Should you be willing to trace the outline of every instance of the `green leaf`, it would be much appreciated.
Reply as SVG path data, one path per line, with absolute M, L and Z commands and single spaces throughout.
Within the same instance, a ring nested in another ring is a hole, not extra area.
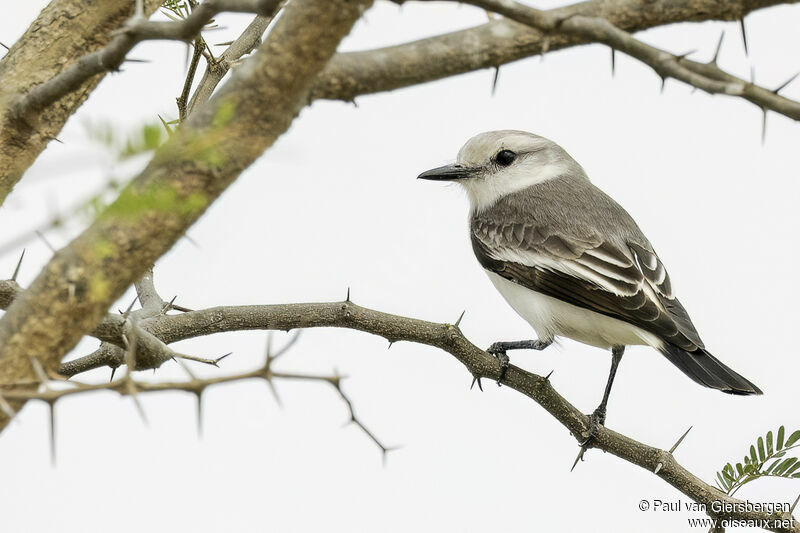
M 796 457 L 785 457 L 790 449 L 800 448 L 800 430 L 795 430 L 787 439 L 785 426 L 780 426 L 776 432 L 768 431 L 765 436 L 759 436 L 754 444 L 749 447 L 748 454 L 743 457 L 743 462 L 736 463 L 734 467 L 730 462 L 724 465 L 721 470 L 717 472 L 718 486 L 728 494 L 733 495 L 744 485 L 762 477 L 768 476 L 788 478 L 800 478 L 800 460 Z
M 800 461 L 796 461 L 789 469 L 785 471 L 783 475 L 784 477 L 788 477 L 792 475 L 793 473 L 799 469 L 800 469 Z
M 784 472 L 796 462 L 799 460 L 793 457 L 791 457 L 784 460 L 772 473 L 777 476 L 782 476 Z
M 771 464 L 764 472 L 765 475 L 769 475 L 776 466 L 778 464 L 781 462 L 780 459 L 775 459 Z
M 722 473 L 723 476 L 727 481 L 732 482 L 734 478 L 734 477 L 731 465 L 729 463 L 723 468 Z

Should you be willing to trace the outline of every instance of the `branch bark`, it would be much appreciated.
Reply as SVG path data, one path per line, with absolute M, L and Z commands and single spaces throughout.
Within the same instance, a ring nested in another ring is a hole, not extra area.
M 74 92 L 64 95 L 51 105 L 21 117 L 12 112 L 11 105 L 20 94 L 24 94 L 63 71 L 87 52 L 101 49 L 107 45 L 113 32 L 133 14 L 134 3 L 129 0 L 109 0 L 95 3 L 88 9 L 84 0 L 53 0 L 41 13 L 0 62 L 0 125 L 0 205 L 23 174 L 50 141 L 56 138 L 69 117 L 73 114 L 104 77 L 104 73 L 90 77 L 81 83 Z M 161 0 L 148 0 L 144 2 L 145 14 L 150 15 L 161 4 Z
M 800 120 L 800 103 L 780 96 L 777 90 L 769 90 L 729 74 L 718 67 L 716 54 L 709 63 L 700 63 L 662 50 L 644 43 L 600 17 L 589 17 L 582 15 L 572 15 L 565 18 L 559 18 L 546 11 L 535 9 L 511 0 L 458 0 L 463 3 L 470 4 L 499 14 L 546 33 L 556 32 L 575 36 L 608 45 L 613 50 L 619 50 L 650 66 L 664 80 L 671 77 L 712 94 L 724 94 L 744 98 L 762 109 L 775 111 L 795 120 Z
M 57 252 L 30 287 L 13 301 L 0 322 L 0 386 L 35 386 L 37 380 L 30 361 L 35 356 L 46 370 L 56 371 L 63 355 L 97 324 L 111 303 L 180 237 L 233 180 L 284 132 L 305 103 L 313 80 L 335 52 L 336 48 L 371 0 L 296 0 L 291 3 L 249 65 L 240 69 L 210 102 L 191 115 L 154 157 L 147 167 L 88 229 L 65 248 Z M 0 416 L 0 428 L 4 428 L 10 419 L 4 414 Z M 279 1 L 266 2 L 274 9 Z
M 477 27 L 394 46 L 372 50 L 337 54 L 321 74 L 311 93 L 311 98 L 351 101 L 360 95 L 392 90 L 441 79 L 476 70 L 494 67 L 546 52 L 589 43 L 590 39 L 578 35 L 559 33 L 546 34 L 511 20 L 497 20 Z M 629 0 L 602 1 L 593 0 L 547 11 L 549 15 L 562 20 L 572 16 L 601 17 L 619 29 L 632 33 L 659 26 L 680 22 L 699 22 L 711 20 L 738 20 L 756 10 L 780 4 L 795 3 L 799 0 L 655 0 L 651 1 Z

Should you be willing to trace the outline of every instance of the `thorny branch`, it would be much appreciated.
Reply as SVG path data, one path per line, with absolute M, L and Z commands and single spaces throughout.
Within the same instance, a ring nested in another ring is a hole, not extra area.
M 0 60 L 0 125 L 0 204 L 4 201 L 14 186 L 51 140 L 55 140 L 68 118 L 74 113 L 103 78 L 101 74 L 88 78 L 77 90 L 67 93 L 54 104 L 38 112 L 26 113 L 22 120 L 9 108 L 17 99 L 35 86 L 45 83 L 88 52 L 102 49 L 112 38 L 112 32 L 123 24 L 135 10 L 131 0 L 107 0 L 94 4 L 88 10 L 82 0 L 51 0 L 22 36 Z M 146 16 L 155 11 L 161 0 L 144 0 L 142 10 Z
M 360 95 L 392 90 L 480 69 L 496 68 L 507 63 L 547 52 L 600 41 L 587 34 L 569 33 L 557 30 L 544 32 L 512 20 L 500 19 L 473 28 L 379 49 L 337 54 L 320 75 L 311 94 L 312 98 L 351 101 Z M 578 3 L 542 12 L 552 21 L 566 21 L 573 17 L 601 18 L 622 31 L 633 33 L 657 26 L 680 22 L 697 22 L 711 20 L 743 20 L 750 12 L 777 4 L 793 3 L 797 0 L 759 1 L 724 0 L 713 2 L 698 2 L 694 0 L 626 0 L 604 1 L 593 0 Z M 514 2 L 501 2 L 502 5 L 513 10 Z M 776 106 L 775 112 L 783 112 Z
M 357 330 L 380 336 L 391 342 L 408 341 L 438 348 L 450 354 L 463 364 L 473 377 L 499 379 L 500 369 L 496 359 L 467 340 L 457 325 L 436 323 L 389 314 L 359 306 L 350 300 L 341 302 L 216 307 L 174 315 L 159 315 L 136 321 L 140 327 L 165 344 L 185 339 L 223 332 L 250 330 L 289 330 L 322 327 L 333 327 Z M 673 454 L 683 437 L 668 451 L 646 445 L 605 427 L 600 426 L 591 445 L 650 471 L 695 501 L 713 510 L 712 502 L 735 503 L 740 502 L 703 481 L 679 464 Z M 549 379 L 511 365 L 501 383 L 533 399 L 569 430 L 579 442 L 588 438 L 590 427 L 589 419 L 555 390 Z M 168 390 L 184 390 L 196 393 L 215 383 L 254 378 L 316 379 L 329 382 L 337 388 L 339 378 L 301 376 L 272 372 L 269 366 L 280 353 L 267 359 L 264 367 L 237 375 L 203 380 L 149 384 L 136 382 L 136 392 L 150 392 Z M 77 386 L 64 390 L 47 389 L 2 392 L 3 401 L 36 399 L 52 402 L 63 396 L 96 390 L 113 390 L 122 394 L 128 393 L 121 380 L 101 385 Z M 792 517 L 771 515 L 767 513 L 734 511 L 718 515 L 711 513 L 712 517 L 746 520 L 765 520 L 774 525 L 772 531 L 800 533 L 800 523 L 795 520 L 789 528 L 781 526 Z M 106 330 L 102 339 L 121 344 L 125 328 L 121 326 L 115 336 Z M 0 282 L 0 304 L 7 305 L 10 282 Z M 373 435 L 356 419 L 355 423 L 377 442 Z M 118 315 L 115 321 L 125 324 L 126 318 Z M 743 509 L 732 505 L 730 509 Z
M 299 331 L 277 354 L 272 355 L 268 350 L 264 365 L 252 370 L 213 378 L 198 378 L 188 368 L 184 367 L 189 376 L 188 380 L 178 381 L 150 382 L 134 380 L 128 372 L 123 377 L 100 384 L 88 384 L 75 381 L 52 381 L 42 371 L 39 375 L 41 386 L 36 390 L 0 391 L 0 405 L 8 405 L 8 401 L 40 400 L 48 404 L 51 414 L 57 400 L 76 395 L 104 391 L 114 392 L 122 396 L 131 396 L 137 403 L 137 408 L 143 416 L 143 410 L 136 397 L 140 394 L 174 391 L 188 392 L 196 396 L 198 409 L 197 418 L 198 432 L 202 432 L 202 396 L 209 387 L 224 383 L 237 382 L 252 379 L 263 379 L 272 390 L 278 405 L 282 404 L 274 388 L 274 380 L 321 382 L 330 385 L 344 403 L 348 413 L 348 421 L 356 426 L 379 448 L 384 459 L 394 448 L 386 445 L 374 434 L 356 414 L 352 401 L 342 387 L 342 381 L 346 378 L 337 373 L 322 375 L 276 371 L 272 365 L 279 355 L 285 352 L 299 337 Z M 51 417 L 51 439 L 54 439 L 55 432 L 53 428 L 54 421 Z M 54 440 L 50 445 L 54 449 Z
M 796 120 L 800 117 L 800 103 L 778 96 L 777 91 L 763 88 L 722 71 L 714 61 L 707 64 L 695 62 L 660 50 L 633 39 L 628 32 L 677 21 L 743 18 L 749 11 L 782 2 L 770 0 L 720 2 L 699 12 L 686 0 L 665 4 L 666 0 L 655 0 L 645 6 L 631 0 L 622 0 L 609 4 L 595 0 L 544 11 L 528 7 L 509 0 L 472 0 L 466 2 L 500 14 L 538 30 L 534 35 L 509 25 L 506 21 L 494 21 L 476 28 L 384 49 L 338 54 L 322 74 L 310 97 L 352 100 L 359 94 L 382 91 L 421 83 L 480 68 L 495 67 L 525 57 L 575 45 L 596 42 L 607 44 L 649 64 L 662 78 L 673 77 L 709 92 L 742 97 L 764 109 L 778 112 Z M 256 13 L 269 17 L 266 0 L 206 0 L 183 21 L 156 22 L 134 17 L 106 48 L 85 56 L 64 72 L 28 92 L 15 106 L 17 113 L 40 109 L 77 88 L 83 81 L 96 74 L 117 69 L 127 54 L 139 41 L 155 39 L 192 40 L 214 16 L 223 11 Z M 243 50 L 267 26 L 268 20 L 257 20 L 242 37 Z M 207 86 L 197 93 L 198 102 L 210 95 L 219 73 L 210 75 Z
M 86 55 L 71 66 L 50 80 L 33 88 L 14 105 L 14 112 L 23 117 L 27 112 L 41 109 L 51 104 L 64 95 L 76 89 L 87 79 L 96 74 L 117 70 L 133 47 L 140 42 L 146 40 L 166 39 L 186 41 L 194 39 L 206 25 L 217 15 L 222 12 L 240 12 L 255 13 L 267 16 L 273 12 L 275 2 L 270 0 L 207 0 L 195 8 L 185 20 L 172 22 L 150 21 L 141 16 L 132 17 L 104 49 Z
M 0 323 L 0 382 L 5 386 L 36 383 L 28 358 L 36 354 L 46 371 L 56 371 L 63 355 L 102 318 L 104 311 L 159 257 L 167 251 L 237 177 L 286 130 L 305 103 L 313 80 L 334 53 L 340 41 L 372 1 L 368 0 L 293 0 L 253 57 L 250 70 L 236 72 L 221 90 L 197 112 L 192 114 L 157 152 L 149 164 L 83 234 L 53 256 L 28 289 L 12 302 Z M 239 103 L 263 99 L 270 102 L 271 106 L 246 106 Z M 7 426 L 9 418 L 0 412 L 0 428 Z M 111 322 L 119 335 L 123 332 L 121 322 Z M 270 0 L 267 4 L 276 9 L 279 0 Z M 203 12 L 201 5 L 194 13 Z
M 207 63 L 206 70 L 189 103 L 189 112 L 193 111 L 197 105 L 203 104 L 211 95 L 214 90 L 231 67 L 245 55 L 253 51 L 259 44 L 264 33 L 274 17 L 267 17 L 259 15 L 249 24 L 238 38 L 233 41 L 219 57 Z M 286 2 L 283 0 L 279 5 L 276 15 Z
M 711 94 L 724 94 L 744 98 L 762 109 L 765 113 L 770 110 L 800 121 L 800 103 L 779 95 L 779 91 L 796 78 L 796 74 L 776 89 L 770 90 L 727 73 L 718 67 L 717 60 L 722 42 L 721 38 L 713 58 L 706 64 L 687 59 L 685 55 L 675 55 L 644 43 L 601 17 L 576 14 L 562 15 L 536 9 L 511 0 L 458 0 L 463 3 L 470 4 L 499 14 L 543 32 L 547 39 L 553 32 L 576 36 L 591 42 L 598 42 L 625 53 L 652 67 L 663 80 L 672 77 Z

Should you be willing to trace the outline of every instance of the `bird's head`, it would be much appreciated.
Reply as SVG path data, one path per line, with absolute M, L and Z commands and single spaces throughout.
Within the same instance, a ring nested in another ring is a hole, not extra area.
M 419 175 L 419 179 L 457 182 L 466 189 L 473 210 L 481 210 L 487 208 L 504 196 L 556 177 L 570 175 L 585 177 L 583 170 L 565 150 L 555 143 L 543 137 L 523 131 L 503 130 L 481 133 L 471 138 L 460 150 L 455 163 L 427 171 Z

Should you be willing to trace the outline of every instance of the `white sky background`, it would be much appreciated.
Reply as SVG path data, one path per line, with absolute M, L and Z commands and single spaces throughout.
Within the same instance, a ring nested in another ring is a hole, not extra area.
M 610 399 L 608 426 L 651 445 L 667 448 L 691 425 L 695 427 L 675 454 L 686 467 L 709 482 L 724 462 L 740 459 L 757 437 L 786 423 L 788 430 L 799 429 L 797 328 L 798 198 L 797 152 L 800 125 L 771 113 L 764 146 L 760 141 L 760 110 L 741 100 L 697 92 L 671 79 L 660 96 L 660 79 L 647 67 L 618 54 L 616 78 L 611 78 L 608 49 L 594 44 L 503 66 L 495 98 L 489 94 L 493 72 L 486 70 L 394 92 L 358 98 L 358 106 L 318 101 L 295 121 L 290 131 L 243 175 L 189 232 L 199 248 L 184 239 L 156 264 L 156 283 L 162 295 L 192 308 L 232 304 L 342 300 L 349 285 L 356 304 L 433 321 L 452 322 L 466 309 L 462 329 L 476 345 L 532 337 L 532 329 L 503 302 L 473 258 L 466 227 L 467 199 L 457 188 L 414 180 L 421 171 L 452 161 L 464 140 L 483 130 L 514 128 L 537 132 L 560 143 L 584 166 L 592 180 L 631 211 L 666 263 L 678 293 L 711 351 L 766 391 L 764 397 L 733 397 L 698 386 L 651 348 L 628 349 Z M 214 387 L 205 397 L 203 438 L 196 435 L 194 398 L 176 393 L 143 396 L 150 427 L 143 426 L 131 401 L 109 393 L 70 399 L 57 404 L 57 467 L 49 464 L 46 408 L 32 402 L 0 439 L 0 531 L 109 531 L 446 531 L 681 531 L 694 513 L 638 511 L 640 499 L 689 500 L 652 474 L 594 449 L 572 474 L 568 471 L 579 448 L 566 430 L 530 399 L 486 380 L 484 393 L 469 390 L 470 376 L 448 353 L 402 342 L 387 351 L 384 339 L 346 330 L 311 330 L 279 364 L 280 370 L 348 374 L 345 388 L 363 421 L 388 445 L 402 445 L 382 467 L 379 450 L 355 427 L 342 428 L 348 413 L 332 389 L 317 383 L 277 382 L 284 406 L 279 409 L 262 381 Z M 86 121 L 111 121 L 124 133 L 175 110 L 174 100 L 184 82 L 185 46 L 160 42 L 139 45 L 130 56 L 154 62 L 126 65 L 122 74 L 108 76 L 50 146 L 0 210 L 3 241 L 33 228 L 53 212 L 94 193 L 112 174 L 129 177 L 144 161 L 114 167 L 106 150 L 88 140 Z M 640 38 L 678 53 L 697 48 L 696 59 L 710 58 L 721 30 L 728 31 L 720 58 L 721 66 L 746 77 L 753 63 L 759 83 L 777 87 L 798 69 L 800 7 L 778 7 L 747 17 L 751 57 L 746 59 L 736 23 L 686 24 L 644 32 Z M 486 20 L 481 10 L 444 4 L 398 6 L 379 1 L 341 47 L 348 50 L 372 48 L 480 24 Z M 611 358 L 605 352 L 566 340 L 542 353 L 512 352 L 512 362 L 540 374 L 553 370 L 553 386 L 586 413 L 595 408 L 601 396 Z M 234 351 L 220 369 L 196 368 L 207 376 L 260 366 L 266 333 L 246 331 L 178 343 L 180 350 L 208 357 Z M 9 44 L 19 37 L 46 2 L 9 2 L 0 21 L 0 40 Z M 753 501 L 792 502 L 800 490 L 798 481 L 761 480 L 738 492 Z M 31 241 L 19 280 L 27 286 L 51 255 L 42 241 Z M 244 15 L 219 17 L 229 29 L 207 35 L 211 43 L 229 40 L 249 21 Z M 67 244 L 81 227 L 46 234 L 57 247 Z M 11 275 L 18 251 L 0 257 L 0 274 Z M 182 378 L 178 366 L 166 363 L 155 378 Z M 91 352 L 97 341 L 83 341 L 73 356 Z M 784 92 L 800 98 L 800 81 Z M 107 380 L 107 369 L 83 379 Z

